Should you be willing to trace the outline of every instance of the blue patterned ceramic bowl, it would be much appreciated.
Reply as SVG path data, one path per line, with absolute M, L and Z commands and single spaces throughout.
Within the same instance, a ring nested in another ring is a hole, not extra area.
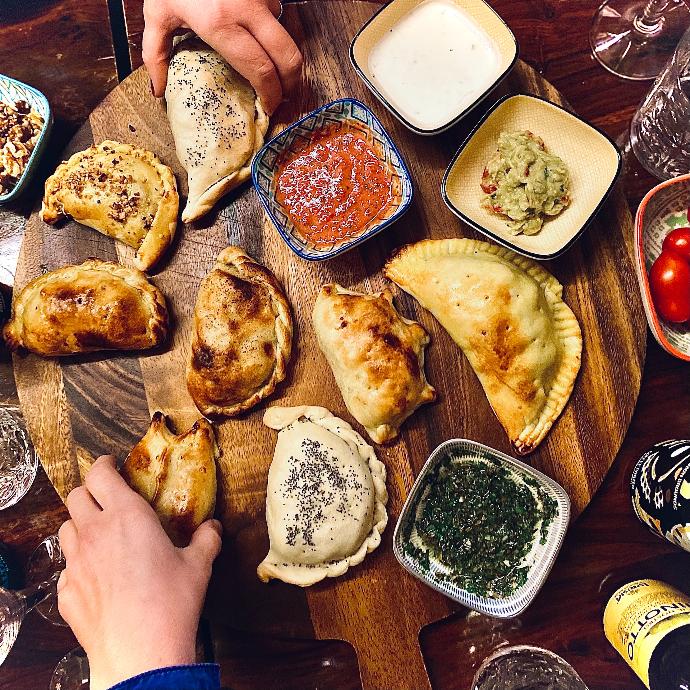
M 44 120 L 43 128 L 35 147 L 23 172 L 16 185 L 7 193 L 0 196 L 0 204 L 8 202 L 16 198 L 26 186 L 36 169 L 40 157 L 47 143 L 49 134 L 53 121 L 51 108 L 45 96 L 35 88 L 7 76 L 0 74 L 0 101 L 11 104 L 21 100 L 27 102 Z
M 318 261 L 332 258 L 349 250 L 377 234 L 403 214 L 411 202 L 413 193 L 411 176 L 396 147 L 375 115 L 362 102 L 347 98 L 334 101 L 317 109 L 284 130 L 262 148 L 254 159 L 252 169 L 253 183 L 265 210 L 282 237 L 293 251 L 306 260 Z M 300 235 L 275 197 L 277 164 L 281 154 L 286 151 L 296 151 L 325 127 L 334 125 L 354 129 L 366 135 L 368 141 L 393 173 L 393 203 L 387 210 L 385 216 L 374 219 L 358 237 L 344 243 L 338 243 L 328 247 L 315 247 Z

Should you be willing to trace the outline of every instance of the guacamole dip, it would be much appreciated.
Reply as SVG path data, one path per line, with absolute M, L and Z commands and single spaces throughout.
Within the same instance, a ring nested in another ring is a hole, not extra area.
M 498 139 L 498 152 L 487 164 L 482 175 L 481 187 L 485 194 L 481 206 L 507 218 L 508 226 L 513 235 L 522 234 L 533 235 L 540 231 L 546 217 L 556 216 L 570 205 L 570 179 L 568 171 L 562 159 L 555 155 L 547 152 L 543 140 L 531 132 L 501 132 Z

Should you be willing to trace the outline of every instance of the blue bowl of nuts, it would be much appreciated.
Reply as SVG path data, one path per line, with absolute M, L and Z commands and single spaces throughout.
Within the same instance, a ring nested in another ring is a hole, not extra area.
M 39 159 L 47 143 L 53 119 L 51 109 L 47 99 L 40 91 L 24 83 L 7 76 L 0 74 L 0 203 L 6 203 L 18 197 L 29 181 L 35 170 Z

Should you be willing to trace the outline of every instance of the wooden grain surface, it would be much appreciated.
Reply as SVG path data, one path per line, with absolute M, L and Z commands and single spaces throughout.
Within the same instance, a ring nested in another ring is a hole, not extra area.
M 378 269 L 395 245 L 425 237 L 472 236 L 438 201 L 440 175 L 469 125 L 432 140 L 415 137 L 375 106 L 408 161 L 417 184 L 417 202 L 406 218 L 361 251 L 327 264 L 309 265 L 290 254 L 272 228 L 264 225 L 255 194 L 246 189 L 202 226 L 186 227 L 172 257 L 155 279 L 169 299 L 176 324 L 172 347 L 165 354 L 145 357 L 101 355 L 55 362 L 30 356 L 15 359 L 16 381 L 29 428 L 51 479 L 63 496 L 79 482 L 79 470 L 91 457 L 109 449 L 123 456 L 145 431 L 150 411 L 163 408 L 182 428 L 196 417 L 183 377 L 193 300 L 199 282 L 227 242 L 238 242 L 273 269 L 286 287 L 296 312 L 298 340 L 295 366 L 278 399 L 282 404 L 316 403 L 348 416 L 333 381 L 319 376 L 324 366 L 308 322 L 315 293 L 324 282 L 337 279 L 349 286 L 379 289 L 384 285 Z M 262 498 L 275 435 L 260 424 L 260 410 L 241 420 L 224 423 L 219 429 L 223 496 L 220 507 L 229 538 L 213 579 L 208 608 L 212 626 L 232 625 L 260 632 L 347 639 L 355 646 L 365 687 L 425 687 L 426 675 L 416 639 L 421 626 L 451 612 L 447 601 L 402 573 L 392 557 L 389 532 L 383 548 L 345 578 L 301 592 L 280 584 L 264 587 L 252 574 L 266 547 Z M 615 456 L 635 405 L 644 353 L 642 318 L 628 252 L 631 227 L 627 207 L 619 190 L 577 247 L 550 267 L 566 286 L 566 297 L 584 326 L 585 350 L 584 366 L 571 403 L 550 436 L 532 458 L 534 464 L 561 481 L 572 496 L 576 514 L 587 504 Z M 450 436 L 468 436 L 508 451 L 507 443 L 471 370 L 443 330 L 409 298 L 399 297 L 404 312 L 421 320 L 433 335 L 427 371 L 441 394 L 441 403 L 419 412 L 407 427 L 400 442 L 380 452 L 389 469 L 392 519 L 396 518 L 407 491 L 431 448 Z M 375 8 L 371 3 L 331 2 L 287 6 L 285 22 L 306 53 L 305 83 L 291 105 L 275 115 L 274 126 L 284 125 L 321 103 L 349 94 L 373 103 L 346 60 L 349 39 Z M 150 97 L 146 73 L 139 72 L 119 86 L 95 111 L 70 146 L 70 151 L 109 137 L 154 149 L 185 180 L 177 162 L 162 106 Z M 43 271 L 92 256 L 130 260 L 132 252 L 75 223 L 51 230 L 34 216 L 28 225 L 17 277 L 18 286 Z M 522 64 L 511 77 L 510 90 L 534 92 L 558 101 L 558 94 Z M 409 660 L 403 668 L 397 660 L 398 653 Z M 404 601 L 405 615 L 400 615 L 399 601 Z
M 688 366 L 664 353 L 651 338 L 637 410 L 625 442 L 612 469 L 594 500 L 568 533 L 564 548 L 544 589 L 530 609 L 527 623 L 496 636 L 459 614 L 422 630 L 422 646 L 434 689 L 466 690 L 481 652 L 495 643 L 537 643 L 557 651 L 575 666 L 591 690 L 643 690 L 643 686 L 605 640 L 600 622 L 605 597 L 598 586 L 614 570 L 632 578 L 647 575 L 651 566 L 661 567 L 664 580 L 683 575 L 687 556 L 644 530 L 632 513 L 627 487 L 633 463 L 646 448 L 660 439 L 686 437 L 690 428 L 690 379 Z M 615 137 L 625 132 L 634 109 L 649 85 L 616 79 L 597 64 L 590 54 L 586 32 L 599 0 L 488 0 L 507 21 L 520 41 L 522 57 L 558 87 L 577 111 Z M 359 687 L 355 652 L 347 643 L 291 640 L 225 627 L 216 637 L 215 656 L 206 656 L 221 663 L 224 685 L 237 690 L 294 690 L 317 689 L 342 690 Z M 59 86 L 71 80 L 80 99 L 94 104 L 107 93 L 109 76 L 98 68 L 109 54 L 90 42 L 72 43 L 59 37 L 73 29 L 62 24 L 39 33 L 46 43 L 55 41 L 74 51 L 75 57 L 66 69 L 57 71 L 53 54 L 18 40 L 10 51 L 1 50 L 7 43 L 0 39 L 0 72 L 10 74 L 28 60 L 54 107 L 72 113 L 63 119 L 64 131 L 56 130 L 51 142 L 56 157 L 66 142 L 65 131 L 73 131 L 80 122 L 75 109 L 63 107 L 62 100 L 76 101 Z M 59 658 L 76 644 L 72 635 L 31 614 L 22 628 L 19 639 L 0 670 L 1 690 L 44 690 Z M 0 540 L 10 544 L 19 570 L 41 538 L 57 530 L 65 515 L 64 507 L 41 469 L 28 496 L 16 506 L 0 513 Z M 31 19 L 10 19 L 2 12 L 8 3 L 0 3 L 0 38 L 26 28 L 26 21 L 41 22 L 40 15 L 55 6 L 56 2 L 15 0 L 15 6 L 38 8 Z M 0 210 L 0 232 L 20 235 L 29 208 L 39 197 L 40 180 L 21 206 Z M 655 181 L 628 158 L 623 180 L 631 208 Z M 133 58 L 137 56 L 142 27 L 141 0 L 126 0 Z M 0 398 L 3 403 L 16 401 L 16 389 L 5 356 L 0 355 Z M 107 26 L 103 0 L 83 0 L 78 4 L 87 14 L 99 11 L 102 23 Z M 13 274 L 18 244 L 13 255 L 0 246 L 0 260 Z M 47 160 L 44 175 L 55 165 Z M 687 575 L 680 588 L 688 590 Z M 78 14 L 71 22 L 87 20 Z M 91 77 L 98 72 L 101 82 Z

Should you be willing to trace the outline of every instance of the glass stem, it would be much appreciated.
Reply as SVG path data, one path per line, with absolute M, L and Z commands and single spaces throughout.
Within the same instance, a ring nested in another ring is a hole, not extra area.
M 23 613 L 26 614 L 52 594 L 56 593 L 56 587 L 60 572 L 56 572 L 47 580 L 30 586 L 22 590 L 16 592 L 18 599 L 19 606 L 23 609 Z
M 633 22 L 635 29 L 641 36 L 646 38 L 654 36 L 662 30 L 664 21 L 664 13 L 671 4 L 673 4 L 674 0 L 648 0 L 642 13 L 636 17 Z

